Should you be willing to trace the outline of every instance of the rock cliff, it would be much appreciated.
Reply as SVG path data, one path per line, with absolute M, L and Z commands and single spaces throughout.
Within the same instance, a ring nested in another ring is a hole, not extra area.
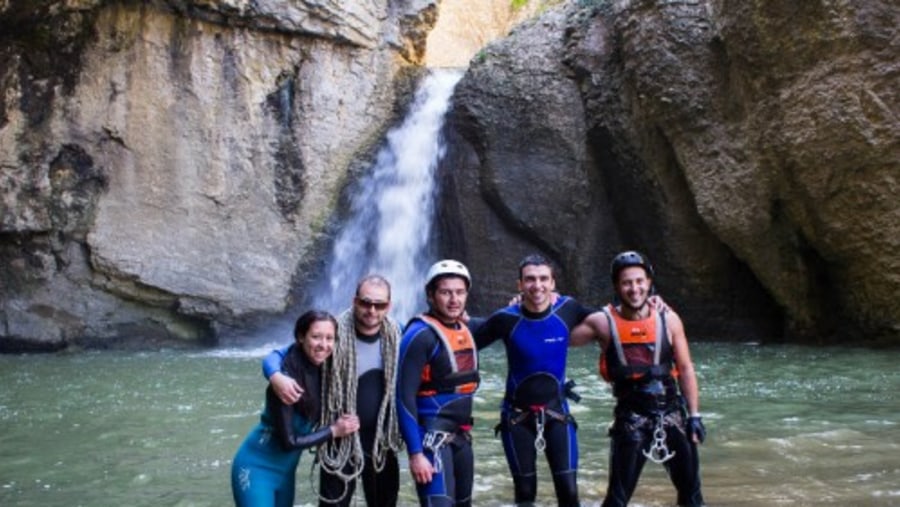
M 868 2 L 761 0 L 623 0 L 614 2 L 576 2 L 548 14 L 479 53 L 457 90 L 449 135 L 455 143 L 442 172 L 447 184 L 442 225 L 448 253 L 469 260 L 476 280 L 475 304 L 487 308 L 503 303 L 514 288 L 516 260 L 529 251 L 543 252 L 560 264 L 560 288 L 594 304 L 609 300 L 608 262 L 617 250 L 643 249 L 657 265 L 659 289 L 685 319 L 689 333 L 717 339 L 900 344 L 900 204 L 900 124 L 897 83 L 900 72 L 900 5 L 889 1 Z
M 66 1 L 0 1 L 0 350 L 52 350 L 71 345 L 106 346 L 140 339 L 140 346 L 180 341 L 209 342 L 224 333 L 286 308 L 300 269 L 318 256 L 317 241 L 336 206 L 338 194 L 355 163 L 391 123 L 410 71 L 422 64 L 425 37 L 435 21 L 437 2 L 421 0 L 299 1 L 275 0 Z
M 574 0 L 529 22 L 478 54 L 457 89 L 447 131 L 450 147 L 440 172 L 443 191 L 438 219 L 442 254 L 466 260 L 475 275 L 472 309 L 480 314 L 506 302 L 515 285 L 517 261 L 528 252 L 543 252 L 559 264 L 559 289 L 595 306 L 609 299 L 608 263 L 616 251 L 643 249 L 656 264 L 660 291 L 686 322 L 689 336 L 715 339 L 900 344 L 900 183 L 900 120 L 897 97 L 900 6 L 886 0 L 848 2 L 837 0 Z M 437 16 L 437 0 L 296 0 L 10 1 L 0 3 L 0 351 L 210 342 L 279 313 L 302 296 L 296 287 L 320 261 L 340 195 L 393 119 L 423 61 L 426 37 Z

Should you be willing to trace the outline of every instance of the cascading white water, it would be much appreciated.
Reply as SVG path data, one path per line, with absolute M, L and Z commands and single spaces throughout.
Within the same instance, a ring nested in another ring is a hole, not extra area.
M 435 170 L 446 149 L 440 134 L 453 90 L 462 75 L 459 70 L 433 70 L 422 82 L 404 121 L 388 133 L 385 145 L 378 154 L 372 170 L 357 185 L 353 193 L 350 214 L 336 238 L 327 266 L 327 283 L 311 297 L 315 306 L 335 312 L 341 311 L 350 304 L 358 280 L 366 274 L 377 273 L 385 277 L 392 285 L 393 316 L 403 323 L 422 307 L 424 300 L 423 277 L 432 259 L 428 247 L 434 210 Z

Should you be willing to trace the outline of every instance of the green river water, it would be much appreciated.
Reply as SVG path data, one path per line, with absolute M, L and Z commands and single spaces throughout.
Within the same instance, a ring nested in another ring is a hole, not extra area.
M 0 506 L 231 506 L 229 478 L 231 459 L 243 437 L 257 421 L 265 384 L 260 373 L 260 359 L 274 344 L 251 349 L 219 349 L 202 352 L 166 351 L 148 353 L 86 352 L 52 355 L 0 356 Z M 701 388 L 701 406 L 709 436 L 700 453 L 705 496 L 710 506 L 900 506 L 900 371 L 897 367 L 898 351 L 735 344 L 694 344 L 692 350 Z M 598 506 L 605 490 L 607 441 L 605 431 L 612 410 L 612 397 L 595 373 L 596 348 L 572 350 L 569 369 L 584 400 L 573 408 L 580 425 L 581 472 L 578 477 L 584 506 Z M 479 391 L 474 438 L 476 457 L 475 506 L 511 505 L 511 487 L 500 443 L 492 435 L 505 369 L 502 347 L 496 346 L 482 354 L 483 385 Z M 645 469 L 632 503 L 636 506 L 673 506 L 674 492 L 660 466 L 651 464 Z M 298 505 L 314 505 L 310 487 L 311 455 L 303 455 L 298 473 Z M 401 504 L 416 505 L 411 480 L 402 460 Z M 540 505 L 556 505 L 544 464 L 539 487 Z

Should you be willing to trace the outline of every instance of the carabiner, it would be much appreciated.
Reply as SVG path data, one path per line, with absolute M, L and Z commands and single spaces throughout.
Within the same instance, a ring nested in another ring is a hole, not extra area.
M 657 425 L 654 431 L 654 441 L 648 450 L 642 451 L 645 457 L 658 464 L 662 464 L 675 456 L 675 452 L 669 450 L 666 443 L 666 434 L 663 423 L 663 416 L 659 415 L 657 422 Z
M 544 437 L 545 413 L 543 406 L 539 411 L 535 412 L 536 432 L 536 436 L 534 444 L 537 451 L 542 453 L 546 448 L 546 441 Z

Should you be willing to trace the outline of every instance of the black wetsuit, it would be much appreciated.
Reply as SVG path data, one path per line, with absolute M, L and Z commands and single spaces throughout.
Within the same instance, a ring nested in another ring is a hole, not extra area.
M 678 506 L 698 507 L 703 505 L 697 446 L 686 434 L 685 405 L 673 373 L 673 350 L 667 334 L 664 317 L 653 311 L 649 318 L 637 321 L 623 320 L 612 306 L 606 308 L 612 336 L 603 358 L 606 377 L 612 382 L 617 403 L 614 411 L 615 419 L 609 433 L 611 438 L 609 483 L 602 507 L 625 507 L 631 498 L 647 458 L 645 454 L 655 442 L 655 432 L 661 424 L 665 435 L 665 447 L 672 456 L 663 463 L 677 492 Z M 622 345 L 621 356 L 617 351 L 617 342 Z
M 376 473 L 376 467 L 371 453 L 374 447 L 379 411 L 385 392 L 384 370 L 381 349 L 381 334 L 370 336 L 357 334 L 356 346 L 358 382 L 357 391 L 357 412 L 360 422 L 359 433 L 365 461 L 361 477 L 367 505 L 371 507 L 394 507 L 397 503 L 399 484 L 399 466 L 397 456 L 393 451 L 386 450 L 384 469 Z M 340 476 L 328 473 L 323 469 L 320 473 L 320 496 L 324 499 L 342 499 L 338 502 L 320 500 L 319 507 L 339 506 L 344 507 L 349 506 L 356 486 L 355 481 L 347 484 Z M 345 473 L 352 473 L 352 465 L 348 463 Z M 349 489 L 344 495 L 344 488 Z

